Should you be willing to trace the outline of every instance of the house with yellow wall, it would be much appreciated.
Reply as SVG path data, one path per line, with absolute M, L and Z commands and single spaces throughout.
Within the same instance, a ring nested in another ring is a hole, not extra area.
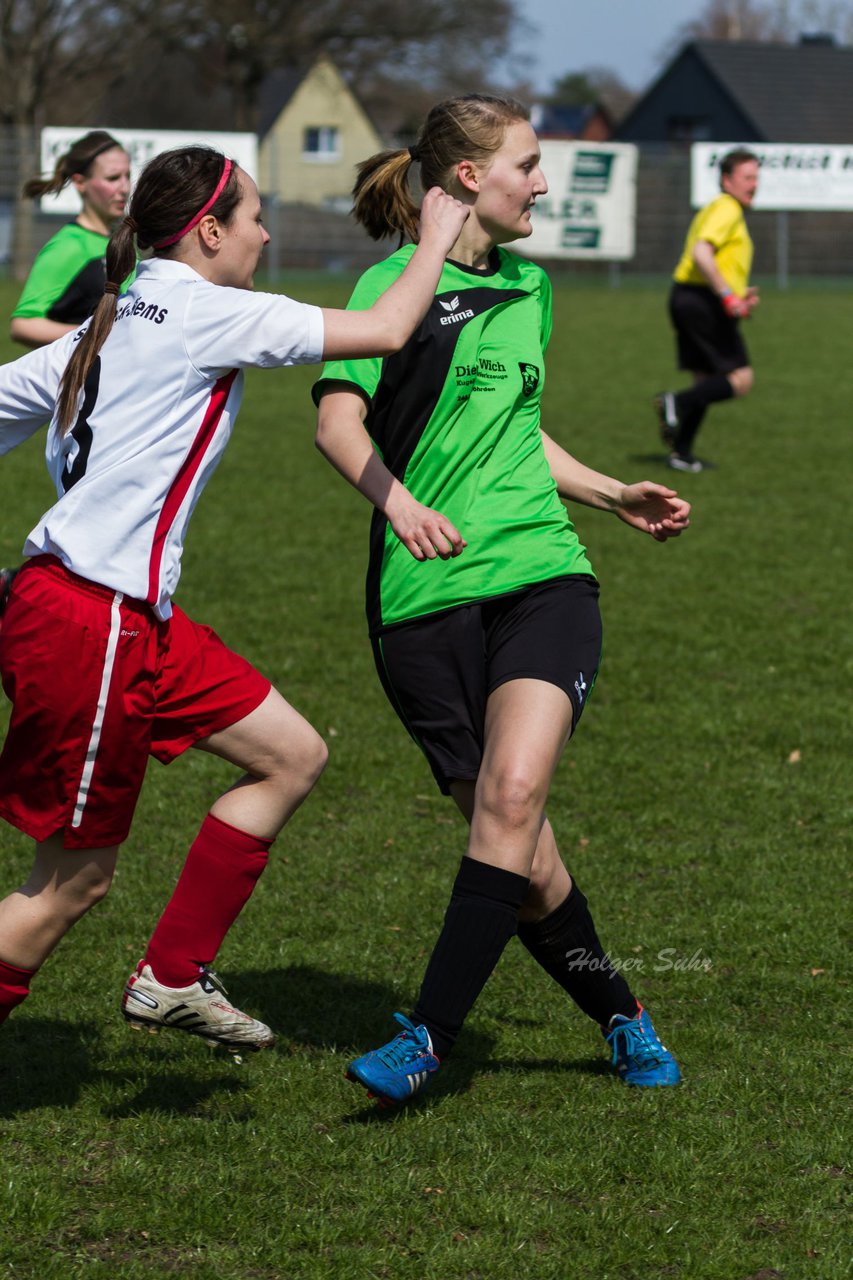
M 304 75 L 285 70 L 270 74 L 263 87 L 260 114 L 259 187 L 262 193 L 286 203 L 299 203 L 347 211 L 358 162 L 384 148 L 383 140 L 332 60 L 322 55 Z

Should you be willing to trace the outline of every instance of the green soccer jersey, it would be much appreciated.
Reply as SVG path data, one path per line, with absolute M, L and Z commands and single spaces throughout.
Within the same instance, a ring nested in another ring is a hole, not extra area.
M 370 402 L 365 425 L 386 466 L 420 502 L 438 510 L 454 523 L 468 543 L 460 557 L 417 562 L 395 536 L 384 515 L 373 512 L 367 585 L 367 611 L 371 631 L 479 600 L 499 596 L 551 578 L 593 572 L 560 500 L 545 457 L 540 430 L 540 401 L 544 379 L 544 353 L 551 331 L 551 288 L 541 268 L 500 247 L 493 251 L 486 272 L 446 261 L 434 300 L 424 321 L 403 350 L 392 357 L 328 362 L 314 392 L 316 400 L 332 383 L 352 385 Z M 410 244 L 364 273 L 348 305 L 359 310 L 370 306 L 400 274 L 414 251 Z
M 109 237 L 71 222 L 62 227 L 44 246 L 36 258 L 12 317 L 44 318 L 71 325 L 80 324 L 89 318 L 103 295 L 106 278 L 104 259 Z

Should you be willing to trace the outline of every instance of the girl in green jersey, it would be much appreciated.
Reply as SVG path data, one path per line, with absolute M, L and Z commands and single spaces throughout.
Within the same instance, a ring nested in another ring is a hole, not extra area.
M 375 507 L 368 578 L 368 615 L 379 675 L 397 714 L 426 754 L 440 788 L 451 795 L 471 827 L 467 847 L 412 1016 L 395 1015 L 403 1030 L 387 1044 L 351 1063 L 348 1075 L 385 1103 L 402 1101 L 425 1087 L 451 1049 L 467 1015 L 512 934 L 602 1029 L 623 1080 L 643 1087 L 676 1084 L 679 1069 L 625 981 L 602 948 L 584 896 L 563 864 L 545 809 L 550 781 L 594 681 L 601 650 L 597 584 L 559 498 L 602 509 L 661 542 L 683 532 L 690 508 L 672 489 L 647 481 L 629 485 L 585 467 L 540 429 L 539 404 L 550 325 L 550 290 L 544 271 L 502 247 L 531 233 L 531 210 L 547 189 L 537 140 L 524 108 L 512 100 L 469 94 L 434 107 L 411 150 L 384 152 L 360 165 L 354 213 L 375 238 L 395 234 L 415 240 L 417 206 L 407 184 L 412 165 L 419 164 L 422 186 L 439 185 L 469 206 L 470 214 L 444 268 L 433 307 L 404 350 L 387 360 L 327 364 L 318 387 L 318 448 Z M 361 307 L 404 268 L 409 246 L 365 274 L 351 304 Z
M 123 214 L 130 189 L 129 156 L 119 142 L 104 130 L 93 130 L 75 141 L 68 151 L 58 158 L 52 177 L 31 179 L 24 185 L 23 194 L 34 199 L 60 192 L 71 183 L 79 194 L 83 208 L 74 220 L 60 228 L 43 247 L 34 263 L 12 317 L 10 333 L 13 340 L 33 348 L 52 342 L 88 319 L 102 297 L 106 278 L 104 260 L 110 232 Z

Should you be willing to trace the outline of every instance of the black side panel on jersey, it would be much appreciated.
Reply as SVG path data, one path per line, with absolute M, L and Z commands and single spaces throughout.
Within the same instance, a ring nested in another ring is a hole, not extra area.
M 385 464 L 398 479 L 402 479 L 414 451 L 442 393 L 455 353 L 459 335 L 471 320 L 513 299 L 528 297 L 527 291 L 475 287 L 459 291 L 437 294 L 422 324 L 403 349 L 387 359 L 366 422 L 367 429 L 380 450 Z
M 89 261 L 69 283 L 63 293 L 48 309 L 47 319 L 71 325 L 81 324 L 92 315 L 103 294 L 106 280 L 106 271 L 104 259 L 98 258 Z

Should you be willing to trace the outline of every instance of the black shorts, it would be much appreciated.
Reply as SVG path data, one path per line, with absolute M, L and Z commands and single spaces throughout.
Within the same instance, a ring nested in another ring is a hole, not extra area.
M 720 300 L 710 289 L 703 286 L 676 283 L 672 287 L 668 301 L 670 317 L 676 332 L 678 363 L 680 369 L 711 374 L 726 373 L 750 366 L 750 358 L 737 322 L 727 315 Z
M 597 581 L 589 575 L 574 575 L 537 584 L 512 594 L 455 608 L 424 619 L 397 625 L 372 638 L 374 656 L 382 685 L 401 721 L 426 756 L 441 791 L 448 795 L 451 780 L 476 780 L 482 762 L 486 700 L 497 687 L 512 679 L 531 678 L 549 682 L 564 690 L 573 705 L 573 731 L 591 692 L 600 662 L 602 634 Z

